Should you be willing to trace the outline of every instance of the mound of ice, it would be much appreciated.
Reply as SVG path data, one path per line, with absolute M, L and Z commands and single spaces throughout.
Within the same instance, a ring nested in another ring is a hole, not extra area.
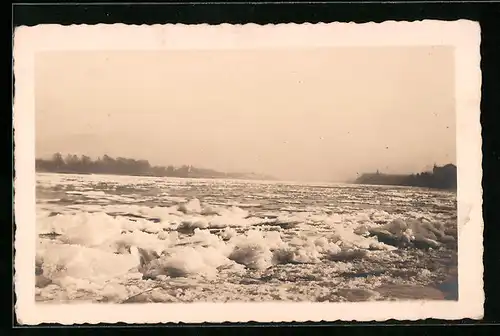
M 249 213 L 247 210 L 240 208 L 236 206 L 232 206 L 228 208 L 220 208 L 218 212 L 218 215 L 226 217 L 234 217 L 243 218 L 248 217 Z
M 217 249 L 213 247 L 187 246 L 183 246 L 170 251 L 166 256 L 151 261 L 144 272 L 145 278 L 156 278 L 161 275 L 165 275 L 171 277 L 203 276 L 211 278 L 216 277 L 218 267 L 230 265 L 232 262 Z
M 178 226 L 178 230 L 188 233 L 197 228 L 201 229 L 210 228 L 244 227 L 265 223 L 267 221 L 257 217 L 249 217 L 247 212 L 245 210 L 235 207 L 223 209 L 218 209 L 216 215 L 207 215 L 201 216 L 193 215 L 183 216 L 180 225 Z
M 314 245 L 306 244 L 300 248 L 287 246 L 274 251 L 273 258 L 274 263 L 278 264 L 297 263 L 317 263 L 321 262 L 321 255 Z
M 146 233 L 138 230 L 122 234 L 116 241 L 111 244 L 113 247 L 118 246 L 135 246 L 143 249 L 147 251 L 153 251 L 160 255 L 165 249 L 177 242 L 177 238 L 174 233 L 174 235 L 170 235 L 170 232 L 164 239 L 160 239 L 159 235 L 155 235 Z M 120 251 L 118 248 L 117 250 L 119 253 Z
M 202 210 L 200 201 L 198 199 L 194 198 L 187 202 L 188 203 L 183 203 L 179 205 L 178 210 L 183 213 L 187 214 L 191 214 L 195 213 L 197 214 L 201 213 Z
M 343 226 L 339 225 L 334 228 L 334 236 L 339 244 L 343 247 L 347 248 L 364 249 L 384 249 L 389 250 L 393 248 L 384 244 L 377 240 L 377 237 L 370 236 L 365 238 L 364 231 L 366 227 L 360 228 L 361 227 Z
M 163 240 L 167 240 L 169 245 L 172 245 L 178 242 L 179 238 L 179 235 L 177 231 L 168 232 L 164 231 L 163 231 L 158 234 L 158 239 Z
M 265 246 L 256 242 L 251 242 L 249 241 L 236 246 L 232 253 L 231 253 L 228 258 L 251 269 L 260 270 L 264 270 L 272 265 L 272 261 L 273 255 L 269 249 Z
M 257 230 L 251 230 L 246 233 L 247 234 L 235 236 L 229 240 L 229 245 L 235 246 L 229 256 L 230 259 L 251 269 L 262 270 L 270 267 L 273 263 L 273 255 L 272 251 L 280 248 L 286 246 L 282 240 L 279 232 L 273 231 L 263 233 Z
M 140 260 L 129 254 L 116 254 L 97 249 L 73 245 L 50 243 L 41 244 L 37 250 L 37 263 L 43 275 L 57 284 L 68 277 L 72 279 L 85 279 L 91 282 L 101 282 L 109 280 L 116 277 L 122 276 L 127 273 L 132 269 L 138 266 Z
M 141 265 L 139 269 L 145 278 L 158 279 L 162 276 L 173 277 L 196 277 L 200 276 L 209 277 L 214 277 L 217 273 L 219 268 L 224 268 L 231 267 L 235 263 L 226 257 L 231 253 L 233 247 L 224 243 L 220 237 L 212 234 L 206 230 L 195 229 L 193 235 L 179 242 L 177 232 L 171 232 L 164 240 L 160 240 L 164 245 L 160 245 L 155 251 L 154 247 L 155 241 L 150 240 L 150 244 L 149 249 L 143 249 L 147 240 L 143 239 L 139 239 L 134 242 L 138 244 L 142 242 L 142 246 L 137 249 L 141 260 Z M 171 245 L 158 253 L 165 245 L 165 241 L 170 241 Z
M 220 234 L 220 237 L 224 240 L 229 240 L 237 235 L 237 233 L 235 229 L 230 227 L 226 227 Z
M 456 239 L 444 224 L 440 223 L 434 223 L 426 221 L 422 221 L 411 219 L 406 221 L 406 222 L 401 219 L 397 219 L 389 223 L 378 227 L 371 228 L 369 231 L 371 235 L 377 237 L 379 241 L 383 242 L 387 244 L 399 247 L 408 247 L 412 246 L 418 248 L 437 248 L 443 245 L 452 244 L 456 244 Z
M 232 247 L 227 245 L 219 236 L 212 234 L 207 230 L 196 229 L 193 235 L 184 241 L 184 244 L 200 245 L 206 247 L 213 247 L 219 250 L 222 254 L 227 255 Z
M 182 219 L 180 224 L 178 225 L 177 230 L 182 233 L 187 233 L 185 234 L 193 233 L 195 229 L 204 229 L 209 227 L 209 221 L 205 218 L 201 217 L 189 216 L 190 217 L 185 217 Z
M 261 220 L 257 218 L 248 218 L 248 213 L 240 208 L 231 208 L 219 212 L 219 215 L 213 216 L 208 217 L 209 227 L 213 228 L 236 227 L 243 227 L 253 225 L 260 222 Z
M 111 240 L 115 240 L 121 233 L 123 225 L 127 219 L 121 218 L 114 218 L 104 213 L 88 213 L 84 212 L 76 215 L 69 214 L 59 215 L 39 219 L 37 223 L 38 233 L 55 233 L 61 235 L 60 241 L 70 244 L 76 244 L 84 246 L 97 246 L 105 243 Z
M 216 228 L 237 227 L 244 227 L 259 224 L 265 221 L 260 218 L 249 216 L 249 212 L 236 206 L 226 207 L 215 205 L 205 204 L 201 204 L 198 199 L 193 199 L 188 202 L 179 206 L 178 214 L 175 214 L 176 218 L 169 218 L 169 223 L 179 222 L 177 229 L 180 233 L 191 234 L 196 229 Z M 171 211 L 169 216 L 172 216 Z
M 181 216 L 184 212 L 178 210 L 178 207 L 174 206 L 170 207 L 162 207 L 156 206 L 158 207 L 141 207 L 138 209 L 138 213 L 144 215 L 161 219 L 162 222 L 166 222 L 177 219 L 180 214 Z
M 274 261 L 279 264 L 294 263 L 320 263 L 322 258 L 326 255 L 335 254 L 339 253 L 341 250 L 339 246 L 331 239 L 324 237 L 317 238 L 311 237 L 295 237 L 288 245 L 275 251 L 274 256 Z
M 391 215 L 385 211 L 380 211 L 374 210 L 370 216 L 371 220 L 377 223 L 378 222 L 387 222 L 391 217 Z
M 201 213 L 203 215 L 208 215 L 206 216 L 214 215 L 218 215 L 221 209 L 221 207 L 217 205 L 211 204 L 204 204 Z
M 329 260 L 336 261 L 351 261 L 359 259 L 362 259 L 366 257 L 368 253 L 368 251 L 364 249 L 350 249 L 342 250 L 338 249 L 340 250 L 331 251 L 327 256 Z

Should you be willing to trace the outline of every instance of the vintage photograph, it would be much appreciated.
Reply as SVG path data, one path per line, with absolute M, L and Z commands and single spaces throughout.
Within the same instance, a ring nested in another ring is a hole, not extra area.
M 45 52 L 35 56 L 37 210 L 36 301 L 147 302 L 237 301 L 341 301 L 430 299 L 457 300 L 457 231 L 454 76 L 453 47 L 351 47 L 275 50 Z
M 459 268 L 459 181 L 460 163 L 457 85 L 457 47 L 442 44 L 284 45 L 255 47 L 220 46 L 197 48 L 105 48 L 57 49 L 43 48 L 32 55 L 32 69 L 35 215 L 34 291 L 29 292 L 36 305 L 83 304 L 147 307 L 149 303 L 270 303 L 459 302 Z M 467 216 L 476 216 L 472 206 Z

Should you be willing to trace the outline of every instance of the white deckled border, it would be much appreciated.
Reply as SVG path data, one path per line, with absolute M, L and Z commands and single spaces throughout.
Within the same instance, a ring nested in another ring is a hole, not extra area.
M 360 321 L 378 321 L 390 319 L 411 320 L 430 318 L 448 319 L 479 318 L 483 316 L 484 294 L 483 290 L 482 237 L 483 230 L 482 211 L 481 167 L 480 94 L 481 81 L 480 62 L 480 29 L 477 23 L 463 20 L 448 22 L 427 20 L 418 22 L 351 23 L 255 25 L 169 25 L 135 26 L 122 24 L 106 25 L 45 25 L 16 28 L 14 41 L 15 103 L 14 113 L 15 143 L 15 210 L 17 227 L 15 238 L 15 282 L 17 299 L 16 308 L 18 321 L 23 324 L 36 324 L 47 322 L 66 324 L 109 322 L 143 323 L 180 322 L 190 323 L 209 322 L 270 322 L 355 320 Z M 357 46 L 411 46 L 449 45 L 455 47 L 456 91 L 456 110 L 459 223 L 459 302 L 414 301 L 410 302 L 314 303 L 242 303 L 138 304 L 119 305 L 107 304 L 35 304 L 35 277 L 33 268 L 35 263 L 35 174 L 34 59 L 37 52 L 60 50 L 126 50 L 295 48 Z

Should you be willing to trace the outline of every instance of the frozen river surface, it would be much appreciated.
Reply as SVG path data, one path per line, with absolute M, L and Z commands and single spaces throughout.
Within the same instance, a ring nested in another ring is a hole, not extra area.
M 331 302 L 416 299 L 457 299 L 456 259 L 457 239 L 456 193 L 413 188 L 350 185 L 304 184 L 277 182 L 188 179 L 92 175 L 37 174 L 37 201 L 36 300 L 40 302 L 157 302 L 298 301 Z

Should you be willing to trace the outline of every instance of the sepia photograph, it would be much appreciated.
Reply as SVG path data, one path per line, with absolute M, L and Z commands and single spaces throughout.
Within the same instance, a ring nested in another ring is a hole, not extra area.
M 457 48 L 450 44 L 371 44 L 361 45 L 265 45 L 258 47 L 205 46 L 198 48 L 45 48 L 32 55 L 32 75 L 34 215 L 34 284 L 32 300 L 39 306 L 90 304 L 96 307 L 115 304 L 147 307 L 149 303 L 262 303 L 459 302 L 464 283 L 459 281 L 459 145 L 457 141 Z

